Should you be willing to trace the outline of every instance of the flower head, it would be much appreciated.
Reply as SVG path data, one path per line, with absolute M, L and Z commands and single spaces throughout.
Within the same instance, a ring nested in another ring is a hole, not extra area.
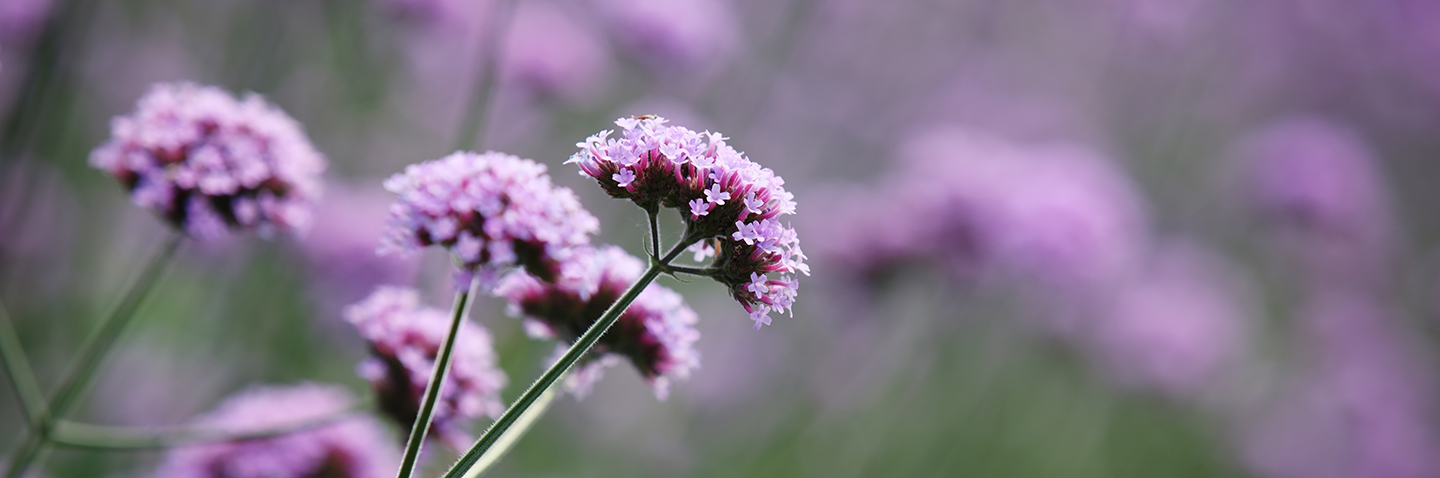
M 274 437 L 205 444 L 176 448 L 170 451 L 156 472 L 157 476 L 180 478 L 299 478 L 320 476 L 335 477 L 376 478 L 391 476 L 398 465 L 398 451 L 386 436 L 379 424 L 372 419 L 355 416 L 324 425 Z M 196 425 L 234 433 L 255 432 L 310 422 L 344 412 L 352 401 L 343 388 L 309 384 L 288 387 L 260 387 L 241 392 L 223 402 L 214 410 L 196 419 Z
M 677 209 L 685 220 L 690 239 L 716 241 L 711 247 L 717 252 L 713 277 L 727 285 L 759 326 L 767 321 L 768 312 L 789 310 L 797 294 L 796 272 L 809 274 L 794 228 L 779 221 L 778 216 L 794 214 L 796 207 L 794 196 L 783 188 L 784 181 L 771 170 L 754 163 L 726 143 L 726 138 L 718 133 L 701 133 L 678 126 L 667 126 L 665 118 L 646 116 L 617 119 L 622 137 L 610 139 L 611 131 L 603 131 L 576 145 L 581 149 L 568 162 L 578 164 L 582 175 L 593 177 L 611 197 L 629 199 L 649 211 L 660 206 Z M 758 293 L 751 288 L 753 275 L 765 276 L 774 272 L 778 277 L 765 280 L 766 292 Z M 622 186 L 614 177 L 623 170 L 634 171 L 635 177 Z
M 161 83 L 152 86 L 131 115 L 115 117 L 111 123 L 112 139 L 91 152 L 90 164 L 115 176 L 131 193 L 132 202 L 157 212 L 164 220 L 198 238 L 212 238 L 224 235 L 229 229 L 256 230 L 267 235 L 274 232 L 304 230 L 310 223 L 312 206 L 321 191 L 319 176 L 326 166 L 323 156 L 315 150 L 297 122 L 253 93 L 239 101 L 221 89 L 187 83 Z
M 393 287 L 380 287 L 367 298 L 345 309 L 345 319 L 354 325 L 370 345 L 373 356 L 361 363 L 358 370 L 361 376 L 369 380 L 374 388 L 382 411 L 402 425 L 407 427 L 414 422 L 437 356 L 449 328 L 450 318 L 445 311 L 420 306 L 417 291 Z M 438 437 L 462 449 L 466 440 L 456 422 L 461 419 L 482 416 L 498 417 L 504 408 L 499 393 L 508 380 L 499 367 L 490 336 L 483 327 L 464 321 L 458 333 L 450 371 L 446 376 L 442 394 L 436 405 L 432 426 Z
M 527 329 L 534 336 L 572 342 L 585 332 L 624 292 L 642 273 L 644 266 L 640 260 L 611 245 L 600 249 L 579 249 L 557 284 L 544 283 L 527 274 L 516 272 L 505 276 L 495 293 L 508 301 L 512 314 L 521 316 L 527 321 Z M 697 316 L 678 293 L 653 283 L 644 290 L 596 345 L 590 357 L 621 356 L 629 360 L 662 398 L 667 394 L 671 379 L 685 379 L 699 365 L 699 355 L 693 345 L 700 335 L 694 328 Z M 597 378 L 602 362 L 589 363 L 576 376 L 592 381 Z
M 588 244 L 590 235 L 598 229 L 598 220 L 582 207 L 572 191 L 552 184 L 544 166 L 527 159 L 496 152 L 484 153 L 457 152 L 444 158 L 411 165 L 385 182 L 385 188 L 400 195 L 391 208 L 391 215 L 381 251 L 410 251 L 436 243 L 452 251 L 462 264 L 462 274 L 478 272 L 488 281 L 505 268 L 518 265 L 545 281 L 554 280 L 560 263 L 574 246 Z

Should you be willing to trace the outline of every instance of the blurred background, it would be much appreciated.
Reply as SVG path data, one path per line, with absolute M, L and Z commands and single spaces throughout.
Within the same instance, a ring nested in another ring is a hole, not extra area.
M 323 381 L 370 393 L 354 370 L 366 347 L 338 312 L 380 284 L 415 285 L 435 308 L 451 303 L 446 259 L 437 251 L 402 259 L 373 256 L 390 197 L 379 185 L 384 176 L 451 151 L 486 51 L 499 51 L 498 84 L 476 148 L 509 152 L 548 164 L 558 185 L 572 187 L 603 224 L 601 239 L 641 255 L 645 214 L 562 165 L 578 142 L 623 115 L 658 114 L 688 128 L 723 132 L 735 147 L 782 176 L 800 204 L 796 223 L 812 265 L 793 314 L 758 332 L 719 283 L 667 280 L 700 314 L 702 368 L 662 403 L 631 368 L 616 367 L 584 401 L 565 396 L 494 472 L 496 476 L 1440 477 L 1440 397 L 1436 390 L 1440 270 L 1440 3 L 1423 0 L 1017 0 L 508 0 L 213 0 L 0 0 L 0 293 L 45 390 L 51 390 L 83 339 L 168 232 L 163 221 L 130 204 L 121 186 L 85 161 L 152 82 L 184 80 L 261 94 L 300 121 L 329 164 L 326 193 L 308 237 L 267 241 L 252 236 L 184 245 L 74 417 L 99 424 L 180 424 L 248 385 Z M 553 344 L 529 339 L 497 298 L 478 302 L 472 317 L 493 331 L 512 398 L 538 374 Z M 162 454 L 61 450 L 52 454 L 44 473 L 56 477 L 150 475 Z M 24 424 L 12 393 L 0 393 L 0 451 L 17 447 Z M 428 473 L 441 471 L 454 455 L 432 446 Z

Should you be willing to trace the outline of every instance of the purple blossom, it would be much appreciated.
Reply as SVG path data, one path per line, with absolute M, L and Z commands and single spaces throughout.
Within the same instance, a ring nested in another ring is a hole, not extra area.
M 383 235 L 391 197 L 379 187 L 379 183 L 332 183 L 326 185 L 327 196 L 317 204 L 315 221 L 311 230 L 298 244 L 315 277 L 316 291 L 322 304 L 332 313 L 326 315 L 338 318 L 340 309 L 365 297 L 379 284 L 407 282 L 412 279 L 418 270 L 416 261 L 390 256 L 379 256 L 374 253 L 375 238 Z
M 700 199 L 694 199 L 689 202 L 690 210 L 693 219 L 697 219 L 701 216 L 704 216 L 708 214 L 711 206 L 708 202 Z
M 1248 319 L 1248 308 L 1238 284 L 1243 284 L 1217 255 L 1189 244 L 1168 244 L 1157 250 L 1148 267 L 1127 282 L 1096 319 L 1086 341 L 1096 350 L 1105 368 L 1123 382 L 1157 388 L 1172 395 L 1182 397 L 1200 394 L 1216 383 L 1230 367 L 1239 363 Z
M 1329 276 L 1349 276 L 1372 278 L 1383 273 L 1383 261 L 1393 228 L 1388 195 L 1375 153 L 1358 133 L 1345 125 L 1318 117 L 1296 117 L 1275 122 L 1242 139 L 1233 152 L 1244 174 L 1251 206 L 1282 233 L 1286 250 L 1298 251 L 1306 264 Z
M 415 420 L 437 356 L 449 329 L 450 315 L 444 310 L 420 306 L 416 290 L 392 287 L 380 287 L 366 299 L 347 308 L 344 313 L 345 319 L 354 325 L 370 345 L 372 356 L 359 365 L 359 374 L 371 382 L 378 398 L 381 410 L 403 427 L 409 427 Z M 439 438 L 457 449 L 464 449 L 468 440 L 458 421 L 481 416 L 498 417 L 505 407 L 499 395 L 508 380 L 500 368 L 487 329 L 467 321 L 462 322 L 457 338 L 450 369 L 435 409 L 431 426 Z
M 528 1 L 517 4 L 504 45 L 502 74 L 531 92 L 543 96 L 554 96 L 574 100 L 583 99 L 600 88 L 609 72 L 610 54 L 603 38 L 593 32 L 589 25 L 552 2 L 540 1 Z
M 264 236 L 279 231 L 302 232 L 311 222 L 311 208 L 321 192 L 319 176 L 326 167 L 324 158 L 313 147 L 297 122 L 253 93 L 239 101 L 221 89 L 186 83 L 162 83 L 153 85 L 131 115 L 115 117 L 111 123 L 111 140 L 90 153 L 90 164 L 115 176 L 131 193 L 133 202 L 154 212 L 195 238 L 208 239 L 223 236 L 230 229 L 257 230 Z
M 670 69 L 700 65 L 721 55 L 731 48 L 738 31 L 732 5 L 728 0 L 593 0 L 609 31 L 628 52 L 655 67 Z
M 507 275 L 496 290 L 497 295 L 506 299 L 512 314 L 525 318 L 527 331 L 538 338 L 554 338 L 570 344 L 586 331 L 643 273 L 645 263 L 613 245 L 596 249 L 578 249 L 559 281 L 553 284 L 544 283 L 527 274 L 516 272 Z M 596 345 L 588 360 L 602 360 L 586 364 L 575 373 L 576 382 L 566 386 L 579 393 L 589 388 L 587 383 L 598 379 L 600 367 L 604 367 L 603 357 L 618 356 L 626 358 L 654 388 L 657 396 L 663 399 L 672 380 L 685 380 L 699 364 L 699 352 L 693 347 L 700 334 L 694 327 L 698 317 L 677 292 L 652 283 L 640 294 Z
M 1001 274 L 1053 288 L 1074 289 L 1104 288 L 1126 278 L 1135 270 L 1147 239 L 1145 210 L 1130 180 L 1107 158 L 1091 149 L 1064 143 L 1023 144 L 982 133 L 952 127 L 924 132 L 909 140 L 902 149 L 903 167 L 883 180 L 875 195 L 854 194 L 833 205 L 828 221 L 827 254 L 845 259 L 865 276 L 905 261 L 946 263 L 955 275 L 966 278 L 979 273 Z
M 155 475 L 176 478 L 302 478 L 318 476 L 364 478 L 390 477 L 399 466 L 398 451 L 377 422 L 367 417 L 355 416 L 328 424 L 276 437 L 190 446 L 172 449 L 159 466 Z M 313 421 L 342 412 L 351 406 L 351 398 L 342 388 L 310 384 L 286 387 L 257 387 L 239 393 L 222 402 L 216 409 L 194 420 L 194 425 L 236 433 L 255 432 Z
M 0 41 L 7 44 L 22 43 L 30 37 L 41 30 L 49 17 L 52 9 L 52 0 L 6 0 L 0 3 Z
M 457 152 L 446 157 L 408 166 L 405 171 L 386 180 L 385 188 L 400 195 L 391 208 L 391 216 L 380 252 L 408 252 L 436 243 L 452 251 L 462 264 L 462 276 L 477 272 L 488 282 L 505 268 L 519 265 L 543 280 L 554 280 L 560 261 L 564 260 L 572 247 L 588 244 L 590 235 L 598 230 L 598 220 L 582 207 L 572 190 L 552 185 L 544 165 L 503 153 L 489 152 L 483 154 Z
M 794 228 L 780 223 L 777 216 L 795 214 L 794 196 L 783 188 L 784 181 L 772 171 L 753 162 L 727 144 L 720 133 L 700 133 L 683 127 L 666 125 L 665 118 L 646 116 L 617 119 L 622 137 L 610 139 L 611 131 L 603 131 L 576 145 L 581 149 L 566 162 L 578 164 L 582 175 L 593 177 L 610 196 L 630 200 L 648 211 L 662 206 L 679 210 L 692 237 L 716 241 L 712 246 L 718 253 L 712 277 L 726 285 L 760 327 L 770 311 L 789 311 L 798 292 L 796 273 L 810 274 Z M 767 282 L 767 292 L 759 294 L 747 289 L 753 273 L 763 276 L 775 272 L 778 277 Z M 622 187 L 614 176 L 625 167 L 635 171 L 635 179 Z M 708 204 L 701 215 L 698 200 Z M 740 202 L 728 200 L 736 197 L 747 198 Z

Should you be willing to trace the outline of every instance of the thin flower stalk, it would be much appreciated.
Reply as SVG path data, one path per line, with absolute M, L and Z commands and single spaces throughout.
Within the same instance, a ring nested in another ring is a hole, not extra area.
M 430 421 L 450 364 L 461 322 L 469 315 L 469 310 L 472 303 L 471 299 L 480 283 L 478 278 L 473 277 L 467 288 L 457 293 L 453 310 L 453 315 L 447 337 L 435 362 L 435 366 L 425 392 L 422 404 L 410 433 L 398 473 L 396 478 L 408 478 L 412 474 L 426 435 L 430 428 Z
M 489 450 L 495 446 L 532 406 L 536 404 L 595 344 L 648 285 L 667 269 L 669 263 L 688 247 L 698 240 L 691 231 L 662 258 L 651 263 L 647 269 L 603 315 L 549 368 L 495 421 L 477 441 L 445 474 L 445 478 L 457 478 L 476 475 L 469 472 Z
M 74 365 L 34 427 L 30 429 L 24 442 L 15 455 L 5 477 L 10 478 L 19 478 L 44 450 L 57 420 L 63 417 L 84 395 L 101 363 L 132 318 L 135 312 L 153 287 L 185 236 L 179 232 L 174 232 L 149 261 L 139 276 L 131 285 L 120 302 L 106 317 L 95 334 L 87 341 Z
M 360 401 L 341 411 L 310 420 L 283 426 L 239 433 L 213 427 L 191 426 L 169 427 L 125 427 L 107 426 L 61 420 L 57 421 L 50 437 L 55 446 L 97 450 L 130 450 L 165 449 L 212 443 L 251 440 L 277 437 L 324 426 L 351 417 L 372 407 L 373 403 L 366 401 Z
M 41 390 L 24 353 L 22 345 L 4 306 L 0 303 L 0 361 L 3 361 L 7 374 L 25 414 L 27 425 L 33 429 L 37 426 L 40 417 L 46 414 L 46 405 L 45 398 Z

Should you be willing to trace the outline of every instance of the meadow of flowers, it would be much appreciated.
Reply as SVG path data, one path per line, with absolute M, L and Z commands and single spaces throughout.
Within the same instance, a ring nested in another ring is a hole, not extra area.
M 5 477 L 783 476 L 1426 478 L 1440 473 L 1440 134 L 1440 4 L 1410 0 L 1135 1 L 825 0 L 220 0 L 0 0 L 0 444 Z

